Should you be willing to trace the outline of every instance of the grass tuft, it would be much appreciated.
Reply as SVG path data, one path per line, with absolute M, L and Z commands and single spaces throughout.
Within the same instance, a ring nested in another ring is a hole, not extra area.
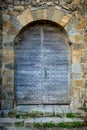
M 34 127 L 37 128 L 42 127 L 42 124 L 38 123 L 34 123 Z
M 76 118 L 80 117 L 81 114 L 79 113 L 66 113 L 66 117 L 71 118 Z
M 85 107 L 84 112 L 87 112 L 87 108 L 86 109 Z
M 39 128 L 40 127 L 47 128 L 51 128 L 55 127 L 60 128 L 75 128 L 80 127 L 87 126 L 87 123 L 83 122 L 79 122 L 78 121 L 74 122 L 66 122 L 56 123 L 50 122 L 41 124 L 39 123 L 34 123 L 34 127 Z
M 51 122 L 47 123 L 43 123 L 43 127 L 45 128 L 49 128 L 56 127 L 56 124 Z
M 20 119 L 18 118 L 20 118 L 20 114 L 16 114 L 16 118 Z

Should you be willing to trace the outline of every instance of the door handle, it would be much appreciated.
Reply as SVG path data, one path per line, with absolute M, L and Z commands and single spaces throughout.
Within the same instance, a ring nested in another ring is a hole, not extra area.
M 48 77 L 47 76 L 47 72 L 48 71 L 44 70 L 44 78 Z

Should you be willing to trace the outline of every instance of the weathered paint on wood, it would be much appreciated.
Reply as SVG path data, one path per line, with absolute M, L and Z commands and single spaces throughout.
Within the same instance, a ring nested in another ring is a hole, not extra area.
M 70 58 L 70 52 L 69 47 L 66 43 L 66 40 L 62 31 L 56 27 L 50 24 L 38 24 L 31 26 L 25 31 L 21 34 L 21 40 L 19 44 L 17 46 L 15 50 L 15 84 L 16 96 L 17 104 L 50 104 L 67 103 L 71 100 L 69 98 L 70 80 L 70 71 L 69 73 L 70 66 L 69 62 Z

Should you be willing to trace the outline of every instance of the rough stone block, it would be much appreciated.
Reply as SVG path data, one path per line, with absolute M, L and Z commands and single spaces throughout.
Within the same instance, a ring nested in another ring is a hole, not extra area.
M 2 43 L 3 39 L 2 34 L 0 37 L 0 51 L 3 47 L 3 41 Z
M 87 61 L 87 50 L 84 55 L 84 60 Z
M 14 6 L 14 10 L 19 11 L 23 11 L 24 10 L 24 6 L 20 6 L 22 5 L 18 6 Z
M 14 70 L 3 70 L 3 76 L 10 77 L 14 77 Z
M 53 115 L 55 112 L 55 116 L 57 113 L 62 114 L 63 114 L 63 111 L 60 105 L 54 105 L 53 108 Z
M 80 33 L 81 32 L 77 30 L 76 26 L 78 25 L 79 21 L 79 20 L 75 18 L 77 17 L 72 17 L 69 21 L 64 28 L 65 28 L 66 32 L 70 35 L 68 36 L 73 35 L 79 35 Z M 73 43 L 75 42 L 72 40 L 73 41 L 69 40 Z
M 15 121 L 14 126 L 19 127 L 23 127 L 24 125 L 24 120 L 22 119 L 20 120 Z
M 8 64 L 4 64 L 4 68 L 7 69 L 12 69 L 10 70 L 14 69 L 14 64 L 12 63 L 6 63 Z
M 80 56 L 78 55 L 82 56 L 83 55 L 85 50 L 81 49 L 77 49 L 79 50 L 73 50 L 72 53 L 74 55 Z
M 52 118 L 50 117 L 42 117 L 40 118 L 35 118 L 35 123 L 41 123 L 52 122 Z
M 86 76 L 87 72 L 87 66 L 83 65 L 83 72 Z M 87 61 L 87 60 L 86 59 L 86 61 Z
M 20 5 L 20 1 L 19 0 L 15 0 L 14 3 L 14 5 Z
M 3 54 L 3 50 L 1 46 L 0 52 L 0 56 L 4 55 Z
M 0 111 L 1 109 L 1 104 L 2 102 L 0 97 L 0 99 Z M 0 114 L 1 116 L 1 112 Z
M 72 53 L 72 62 L 75 63 L 80 63 L 82 58 L 84 55 L 84 50 L 82 49 L 78 49 L 80 50 L 73 50 Z
M 72 57 L 72 63 L 80 63 L 81 59 L 81 56 L 77 56 L 75 55 L 73 56 Z
M 47 17 L 47 10 L 45 9 L 43 10 L 39 10 L 32 12 L 33 19 L 36 20 L 43 20 L 44 18 L 44 21 Z
M 55 9 L 54 12 L 52 19 L 54 22 L 59 23 L 60 23 L 61 20 L 64 15 L 64 14 L 61 10 Z
M 6 47 L 9 48 L 14 48 L 14 42 L 8 42 L 4 43 L 4 45 L 5 49 Z
M 52 122 L 57 123 L 63 122 L 63 118 L 53 117 L 52 120 Z
M 30 105 L 29 108 L 28 112 L 42 112 L 43 114 L 43 105 L 33 105 L 35 106 Z
M 9 123 L 7 119 L 9 110 L 1 110 L 1 117 L 3 119 L 0 119 L 0 124 L 5 124 L 3 125 L 7 124 L 7 125 L 11 124 L 12 119 Z M 2 117 L 6 117 L 6 120 L 3 118 Z
M 77 26 L 77 30 L 81 30 L 85 28 L 85 18 L 81 18 L 80 21 L 80 22 Z
M 1 105 L 2 109 L 3 110 L 8 110 L 13 108 L 13 101 L 11 100 L 3 100 L 2 103 L 2 107 Z
M 3 21 L 3 29 L 6 28 L 10 28 L 11 24 L 7 21 Z
M 56 5 L 55 8 L 56 9 L 60 10 L 61 8 L 61 7 Z
M 14 56 L 14 50 L 12 49 L 6 50 L 5 48 L 4 53 L 4 55 L 9 55 Z
M 87 79 L 87 73 L 86 75 L 86 81 Z
M 22 15 L 17 16 L 18 21 L 22 24 L 20 25 L 23 25 L 24 26 L 33 21 L 33 19 L 31 13 L 29 9 L 28 9 L 24 10 L 24 12 L 22 14 Z
M 4 35 L 3 38 L 3 43 L 12 43 L 14 41 L 15 37 L 15 35 Z
M 9 4 L 13 4 L 13 0 L 7 0 L 8 5 Z
M 74 0 L 73 3 L 74 4 L 80 4 L 80 0 Z
M 10 86 L 4 85 L 3 84 L 4 94 L 3 92 L 4 99 L 11 100 L 12 99 L 13 101 L 14 97 L 14 84 L 12 85 L 8 85 Z
M 76 86 L 82 86 L 80 87 L 84 86 L 84 80 L 74 80 L 75 87 Z
M 50 7 L 47 11 L 47 18 L 48 20 L 52 20 L 52 17 L 54 13 L 54 7 Z
M 11 24 L 18 30 L 21 30 L 21 29 L 24 26 L 20 23 L 20 20 L 17 19 L 17 16 L 15 16 L 15 14 L 12 15 L 9 21 L 11 22 Z M 22 22 L 22 21 L 21 22 Z
M 2 56 L 0 56 L 0 69 L 2 65 Z
M 63 17 L 60 22 L 60 25 L 63 26 L 64 26 L 69 22 L 70 18 L 70 17 L 66 15 L 64 16 Z
M 78 122 L 76 121 L 80 122 L 83 122 L 83 119 L 79 118 L 68 118 L 64 117 L 63 120 L 65 122 Z
M 16 17 L 18 18 L 17 19 L 21 24 L 22 25 L 24 26 L 27 25 L 27 22 L 26 22 L 24 17 L 21 15 L 20 15 Z
M 8 9 L 9 11 L 13 11 L 13 5 L 12 4 L 8 4 Z
M 25 128 L 29 127 L 33 127 L 32 126 L 35 121 L 35 119 L 33 118 L 29 118 L 31 119 L 26 119 L 26 121 L 24 123 Z
M 70 35 L 69 37 L 70 41 L 74 42 L 72 43 L 80 44 L 84 43 L 84 35 L 79 35 L 81 34 L 77 35 Z
M 11 63 L 11 64 L 14 63 L 14 57 L 10 55 L 8 56 L 4 56 L 3 58 L 3 62 L 4 64 Z
M 43 108 L 44 110 L 43 114 L 44 112 L 43 116 L 53 116 L 53 107 L 54 106 L 50 105 L 45 106 L 45 104 Z
M 12 25 L 11 25 L 7 33 L 9 34 L 7 35 L 15 35 L 16 36 L 18 34 L 19 30 L 18 30 Z
M 81 79 L 81 73 L 73 73 L 72 76 L 73 80 L 77 80 Z
M 8 86 L 14 84 L 14 78 L 10 76 L 11 77 L 7 76 L 9 77 L 3 77 L 3 85 L 7 85 Z
M 9 21 L 10 19 L 10 15 L 8 15 L 4 13 L 3 16 L 3 21 Z
M 81 64 L 77 63 L 73 63 L 75 64 L 72 64 L 72 73 L 81 73 L 82 72 L 82 68 Z
M 53 2 L 47 2 L 48 7 L 49 6 L 53 5 Z
M 73 50 L 82 49 L 84 49 L 85 45 L 84 44 L 80 44 L 72 43 L 72 46 Z
M 71 113 L 71 111 L 69 105 L 61 105 L 61 108 L 63 112 L 63 114 L 70 113 Z
M 8 100 L 14 100 L 14 92 L 13 88 L 9 88 L 9 89 L 6 93 L 5 99 L 6 98 Z

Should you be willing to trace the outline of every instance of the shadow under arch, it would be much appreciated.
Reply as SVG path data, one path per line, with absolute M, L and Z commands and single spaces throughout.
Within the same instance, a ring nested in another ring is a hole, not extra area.
M 71 71 L 70 67 L 71 61 L 71 54 L 70 49 L 71 43 L 68 38 L 68 35 L 64 28 L 56 23 L 48 20 L 37 20 L 39 21 L 34 21 L 30 23 L 24 27 L 23 27 L 19 33 L 16 37 L 14 42 L 15 46 L 14 48 L 15 54 L 15 62 L 18 61 L 18 63 L 16 66 L 15 64 L 15 69 L 17 73 L 15 76 L 16 77 L 19 72 L 17 72 L 18 68 L 16 68 L 18 64 L 19 64 L 19 62 L 16 56 L 17 56 L 16 50 L 18 49 L 16 48 L 20 48 L 21 44 L 19 43 L 21 43 L 23 39 L 23 34 L 27 31 L 25 30 L 29 30 L 31 28 L 29 27 L 34 27 L 36 25 L 43 25 L 41 26 L 48 24 L 52 26 L 52 27 L 56 27 L 63 35 L 61 36 L 65 36 L 61 38 L 64 38 L 65 41 L 66 39 L 65 44 L 66 42 L 69 49 L 69 55 L 67 59 L 68 61 L 68 65 L 69 69 L 68 67 L 68 73 L 64 68 L 65 73 L 63 74 L 67 77 L 64 78 L 68 77 L 69 79 L 67 79 L 67 82 L 69 82 L 69 88 L 71 85 L 70 80 L 70 72 L 71 74 L 70 70 Z M 34 102 L 36 101 L 32 102 L 34 103 L 30 102 L 27 101 L 27 103 L 24 101 L 28 99 L 28 100 L 32 100 L 31 97 L 28 97 L 29 93 L 24 94 L 28 96 L 22 97 L 20 100 L 20 98 L 22 95 L 23 90 L 21 93 L 21 94 L 18 95 L 16 92 L 15 99 L 17 104 L 42 104 L 47 104 L 48 102 L 47 100 L 47 102 L 43 101 L 43 103 L 40 101 L 39 103 L 39 101 L 36 103 Z M 70 98 L 69 100 L 70 97 L 68 97 L 67 101 L 62 101 L 61 103 L 60 99 L 58 102 L 49 101 L 49 103 L 50 104 L 70 104 L 70 100 L 69 102 Z M 44 75 L 46 76 L 47 75 L 45 71 L 44 73 L 45 73 Z M 60 67 L 61 72 L 62 72 L 62 68 Z M 57 76 L 58 79 L 59 75 L 59 73 Z M 41 73 L 43 73 L 42 71 L 44 70 L 41 70 Z M 15 89 L 16 87 L 17 83 L 16 85 L 15 83 Z M 29 63 L 25 61 L 27 64 Z M 67 72 L 67 76 L 65 75 Z M 41 74 L 42 76 L 43 78 L 43 74 Z M 16 90 L 14 91 L 18 91 L 20 90 Z M 61 65 L 62 63 L 58 64 Z M 19 79 L 14 80 L 16 81 Z M 65 63 L 63 61 L 64 65 Z M 21 76 L 19 75 L 18 75 L 19 77 Z M 57 94 L 56 98 L 58 96 Z M 51 53 L 50 54 L 52 57 Z M 64 52 L 64 54 L 63 57 L 65 54 Z M 22 70 L 24 69 L 23 67 Z M 24 76 L 26 77 L 25 74 Z M 60 56 L 62 56 L 61 54 Z M 49 66 L 48 64 L 47 66 Z M 20 65 L 19 67 L 21 67 Z M 32 69 L 34 69 L 33 67 Z M 32 82 L 34 82 L 33 80 Z M 22 64 L 22 61 L 21 62 Z M 21 73 L 21 70 L 20 71 Z M 27 71 L 26 72 L 27 74 Z M 70 91 L 69 92 L 70 94 Z M 34 94 L 33 95 L 34 97 Z M 36 96 L 35 97 L 36 99 Z
M 33 21 L 23 27 L 16 36 L 14 42 L 15 45 L 19 44 L 18 43 L 21 39 L 20 37 L 18 40 L 18 36 L 19 38 L 21 34 L 25 31 L 31 26 L 35 25 L 36 24 L 47 24 L 47 23 L 54 26 L 55 27 L 56 27 L 61 30 L 61 33 L 62 31 L 64 35 L 65 34 L 67 41 L 67 42 L 71 47 L 72 43 L 69 39 L 68 34 L 64 28 L 62 26 L 55 22 L 50 20 L 35 20 L 37 21 Z

